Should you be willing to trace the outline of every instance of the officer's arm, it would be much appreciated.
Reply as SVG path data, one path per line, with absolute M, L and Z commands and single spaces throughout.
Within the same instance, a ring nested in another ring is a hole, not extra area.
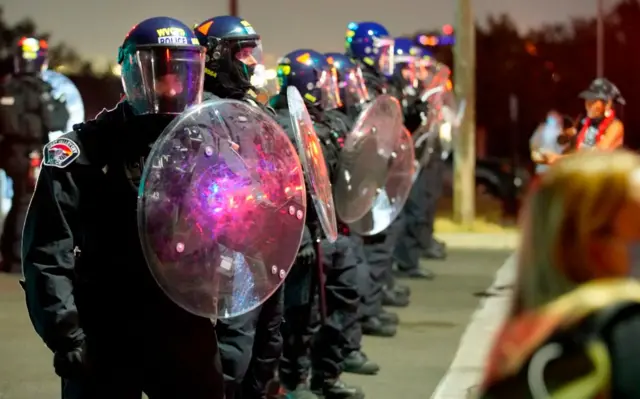
M 22 250 L 24 275 L 27 305 L 30 317 L 36 331 L 51 350 L 62 351 L 75 347 L 84 337 L 78 322 L 78 314 L 73 293 L 75 239 L 70 226 L 70 220 L 74 219 L 78 208 L 79 191 L 70 172 L 64 169 L 43 166 L 37 184 L 26 218 L 23 234 Z

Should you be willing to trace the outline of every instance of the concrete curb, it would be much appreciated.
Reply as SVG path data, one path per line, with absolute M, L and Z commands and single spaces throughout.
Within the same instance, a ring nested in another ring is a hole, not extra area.
M 475 392 L 482 377 L 486 358 L 493 342 L 494 336 L 507 314 L 511 299 L 512 291 L 509 287 L 515 282 L 516 270 L 515 255 L 511 255 L 496 274 L 493 284 L 486 291 L 493 295 L 482 300 L 473 315 L 462 337 L 456 354 L 447 372 L 441 380 L 430 399 L 470 399 L 476 396 Z
M 436 233 L 436 237 L 446 243 L 447 247 L 459 249 L 489 249 L 498 250 L 502 249 L 515 250 L 519 243 L 519 234 L 514 232 L 512 233 Z

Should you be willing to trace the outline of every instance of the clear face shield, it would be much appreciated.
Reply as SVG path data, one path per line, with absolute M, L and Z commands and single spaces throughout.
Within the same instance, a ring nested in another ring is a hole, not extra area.
M 395 63 L 394 58 L 394 40 L 390 38 L 373 38 L 374 51 L 378 56 L 378 67 L 380 72 L 386 76 L 392 76 L 394 72 Z
M 434 62 L 431 57 L 423 57 L 417 61 L 418 66 L 417 71 L 417 77 L 420 83 L 423 88 L 427 88 L 434 75 Z
M 323 69 L 320 74 L 316 87 L 320 90 L 320 104 L 324 110 L 329 110 L 338 108 L 342 105 L 340 97 L 337 73 L 335 68 L 332 67 L 327 69 Z
M 242 64 L 243 71 L 254 87 L 261 88 L 266 85 L 266 67 L 264 66 L 263 49 L 261 40 L 257 39 L 252 39 L 248 40 L 243 40 L 236 42 L 237 50 L 234 51 L 234 58 Z
M 181 47 L 147 46 L 138 48 L 124 57 L 122 61 L 122 81 L 127 100 L 133 107 L 137 114 L 179 114 L 189 106 L 200 103 L 202 98 L 204 74 L 205 52 L 204 47 Z
M 399 76 L 401 82 L 403 86 L 402 89 L 403 93 L 410 95 L 416 95 L 418 87 L 418 70 L 415 58 L 411 56 L 407 56 L 405 60 L 404 57 L 399 63 L 396 56 L 396 72 Z
M 361 105 L 369 101 L 369 94 L 364 79 L 362 71 L 360 67 L 357 67 L 350 70 L 346 71 L 344 78 L 339 83 L 340 92 L 344 98 L 342 98 L 343 102 L 348 106 L 357 105 Z

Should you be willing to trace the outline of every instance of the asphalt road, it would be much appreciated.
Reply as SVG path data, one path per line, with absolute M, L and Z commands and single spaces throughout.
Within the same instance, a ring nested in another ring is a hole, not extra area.
M 345 379 L 364 388 L 368 399 L 413 398 L 425 399 L 429 397 L 448 368 L 455 353 L 461 336 L 479 300 L 478 294 L 490 286 L 496 271 L 508 256 L 506 251 L 457 251 L 451 253 L 448 261 L 424 263 L 439 274 L 435 281 L 410 281 L 412 300 L 410 307 L 398 311 L 401 317 L 401 323 L 397 337 L 389 339 L 367 337 L 364 343 L 364 350 L 370 357 L 380 363 L 382 370 L 378 376 L 364 376 L 346 375 Z M 50 399 L 59 397 L 59 382 L 52 371 L 51 356 L 34 332 L 26 314 L 23 295 L 15 277 L 0 274 L 0 399 Z

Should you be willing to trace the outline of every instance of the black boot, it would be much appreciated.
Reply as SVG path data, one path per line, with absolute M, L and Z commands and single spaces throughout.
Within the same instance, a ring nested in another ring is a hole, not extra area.
M 324 379 L 321 377 L 316 377 L 314 376 L 311 381 L 311 388 L 312 392 L 321 398 L 326 399 L 364 399 L 365 396 L 363 391 L 359 387 L 351 386 L 346 384 L 338 378 L 332 379 Z
M 429 242 L 427 248 L 423 251 L 422 256 L 428 259 L 445 260 L 447 256 L 446 247 L 443 243 L 439 241 L 432 238 Z
M 398 325 L 399 323 L 399 318 L 397 314 L 392 312 L 389 312 L 385 310 L 382 310 L 377 316 L 377 318 L 379 318 L 381 322 L 385 324 Z
M 311 392 L 308 381 L 308 376 L 302 376 L 298 379 L 292 378 L 281 378 L 285 376 L 281 376 L 279 383 L 279 387 L 277 397 L 279 399 L 318 399 L 317 395 Z
M 302 383 L 293 389 L 289 390 L 284 387 L 283 386 L 278 397 L 280 399 L 320 399 L 316 394 L 312 392 L 306 383 Z
M 389 323 L 385 323 L 377 317 L 369 317 L 362 319 L 361 324 L 362 333 L 366 335 L 382 337 L 392 337 L 396 335 L 397 331 L 396 325 Z
M 393 287 L 393 290 L 397 292 L 398 294 L 410 297 L 411 293 L 410 287 L 405 285 L 397 284 L 396 283 Z
M 368 375 L 373 375 L 377 374 L 380 368 L 378 364 L 372 361 L 361 351 L 352 351 L 345 359 L 343 363 L 343 371 L 355 374 Z
M 400 307 L 407 307 L 409 304 L 409 300 L 408 296 L 399 294 L 391 289 L 383 289 L 383 306 Z
M 399 278 L 419 279 L 428 280 L 433 280 L 435 277 L 435 273 L 431 270 L 419 268 L 415 268 L 407 270 L 403 270 L 399 268 L 394 271 L 394 275 Z

